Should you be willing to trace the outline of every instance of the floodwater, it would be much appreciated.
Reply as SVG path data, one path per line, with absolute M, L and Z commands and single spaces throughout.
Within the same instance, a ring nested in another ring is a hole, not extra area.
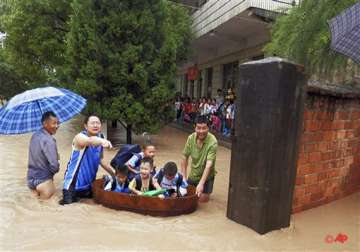
M 330 204 L 293 215 L 290 227 L 261 235 L 242 225 L 236 223 L 226 218 L 227 195 L 230 160 L 230 150 L 222 147 L 218 148 L 217 165 L 218 174 L 216 178 L 212 200 L 207 204 L 200 204 L 196 212 L 186 215 L 165 218 L 145 216 L 129 212 L 112 210 L 96 204 L 90 199 L 62 207 L 57 203 L 61 196 L 62 179 L 70 153 L 72 137 L 80 130 L 81 118 L 78 117 L 62 125 L 56 135 L 61 161 L 60 172 L 53 178 L 58 191 L 49 201 L 41 201 L 33 197 L 26 186 L 26 174 L 30 134 L 14 136 L 0 136 L 0 251 L 127 251 L 131 250 L 162 251 L 360 251 L 359 212 L 360 193 L 356 194 Z M 171 128 L 167 127 L 151 138 L 157 149 L 156 164 L 158 168 L 171 159 L 179 164 L 182 150 L 187 134 Z M 349 239 L 343 243 L 337 242 L 326 243 L 325 238 L 329 235 L 335 237 L 340 233 L 345 234 Z M 117 150 L 113 150 L 105 152 L 105 159 L 110 160 Z M 141 144 L 141 136 L 136 139 Z M 105 173 L 99 171 L 98 177 Z

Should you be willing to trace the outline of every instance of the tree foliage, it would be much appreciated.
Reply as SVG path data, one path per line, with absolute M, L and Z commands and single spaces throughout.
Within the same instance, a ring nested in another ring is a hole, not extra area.
M 2 96 L 8 99 L 20 92 L 25 91 L 28 87 L 25 82 L 22 78 L 16 71 L 16 70 L 12 65 L 7 62 L 5 57 L 4 54 L 5 53 L 3 49 L 0 49 L 0 96 Z
M 300 6 L 292 8 L 288 15 L 278 18 L 272 29 L 272 35 L 271 42 L 265 48 L 265 52 L 269 55 L 275 55 L 287 58 L 301 64 L 304 64 L 308 72 L 322 75 L 326 75 L 331 72 L 345 69 L 348 62 L 348 58 L 331 50 L 330 45 L 331 40 L 330 29 L 328 23 L 329 20 L 339 14 L 347 8 L 358 2 L 358 0 L 303 0 Z
M 88 112 L 94 112 L 108 119 L 119 120 L 125 123 L 138 133 L 144 131 L 153 131 L 158 130 L 173 110 L 168 108 L 167 103 L 173 95 L 174 81 L 176 69 L 176 62 L 186 56 L 191 35 L 190 30 L 190 20 L 186 10 L 170 1 L 160 0 L 125 0 L 121 1 L 113 0 L 75 0 L 72 4 L 73 11 L 69 24 L 70 31 L 67 37 L 68 46 L 67 51 L 67 83 L 74 83 L 72 87 L 88 99 Z
M 87 113 L 97 113 L 105 119 L 120 120 L 137 132 L 157 130 L 169 117 L 173 110 L 167 104 L 173 93 L 176 62 L 185 58 L 187 54 L 191 37 L 189 16 L 185 9 L 171 1 L 161 0 L 39 0 L 2 0 L 0 7 L 0 29 L 8 33 L 5 43 L 4 72 L 11 73 L 27 87 L 36 87 L 50 81 L 74 90 L 86 97 L 88 101 Z
M 1 17 L 2 26 L 7 35 L 5 42 L 5 49 L 7 52 L 7 60 L 17 71 L 21 75 L 31 84 L 38 85 L 58 77 L 65 62 L 65 53 L 66 45 L 65 41 L 68 30 L 68 20 L 70 12 L 70 4 L 68 0 L 32 0 L 28 1 L 16 0 L 7 0 L 2 3 L 4 11 Z

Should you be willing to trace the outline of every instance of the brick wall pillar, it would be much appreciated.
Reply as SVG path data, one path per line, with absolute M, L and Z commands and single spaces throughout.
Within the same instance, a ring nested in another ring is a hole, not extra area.
M 297 174 L 293 202 L 293 213 L 321 205 L 343 197 L 355 192 L 360 191 L 360 99 L 353 94 L 350 97 L 329 91 L 325 92 L 320 88 L 310 88 L 307 98 L 304 113 L 303 129 L 299 151 L 299 158 L 297 164 Z

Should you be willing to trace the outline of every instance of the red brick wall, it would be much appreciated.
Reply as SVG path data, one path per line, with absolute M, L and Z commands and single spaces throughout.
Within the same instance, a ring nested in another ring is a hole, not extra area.
M 299 156 L 297 166 L 297 174 L 292 207 L 294 213 L 330 202 L 360 190 L 360 99 L 353 99 L 339 98 L 309 94 L 307 98 L 304 111 L 303 130 L 300 141 Z

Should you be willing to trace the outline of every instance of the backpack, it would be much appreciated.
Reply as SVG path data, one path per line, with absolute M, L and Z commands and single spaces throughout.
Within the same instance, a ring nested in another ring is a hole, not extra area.
M 113 158 L 110 163 L 113 168 L 114 166 L 114 168 L 125 164 L 133 155 L 141 152 L 141 149 L 139 145 L 135 144 L 134 145 L 128 144 L 124 144 L 126 145 L 123 145 Z

